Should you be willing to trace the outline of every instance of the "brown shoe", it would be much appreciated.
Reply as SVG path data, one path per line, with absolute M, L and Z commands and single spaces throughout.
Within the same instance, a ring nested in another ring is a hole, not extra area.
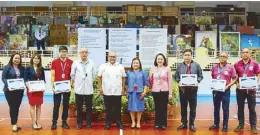
M 244 126 L 240 126 L 240 124 L 234 131 L 234 132 L 238 132 L 243 130 L 244 128 Z
M 254 127 L 251 127 L 251 131 L 253 134 L 257 134 L 257 131 L 256 126 L 252 126 Z

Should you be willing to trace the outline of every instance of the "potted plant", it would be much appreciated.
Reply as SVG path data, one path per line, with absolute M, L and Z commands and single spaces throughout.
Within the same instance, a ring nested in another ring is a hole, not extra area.
M 93 95 L 93 99 L 92 103 L 93 101 L 92 110 L 93 110 L 92 115 L 93 118 L 91 119 L 96 120 L 102 120 L 102 116 L 104 112 L 104 103 L 103 99 L 101 95 L 98 94 L 100 93 L 94 93 Z
M 69 104 L 69 110 L 68 114 L 69 112 L 69 117 L 76 117 L 77 112 L 76 109 L 77 111 L 76 107 L 75 96 L 74 89 L 71 89 L 71 92 Z
M 173 89 L 172 98 L 173 99 L 169 100 L 168 105 L 168 116 L 173 116 L 174 110 L 174 106 L 177 106 L 178 101 L 179 97 L 179 87 L 178 86 L 179 84 L 174 80 L 172 85 Z
M 121 110 L 121 115 L 122 113 L 121 118 L 123 122 L 127 122 L 130 121 L 130 117 L 128 111 L 128 98 L 126 96 L 122 96 L 121 103 L 122 101 Z
M 154 100 L 151 94 L 149 94 L 144 98 L 145 104 L 144 119 L 146 121 L 150 120 L 154 120 L 155 116 L 155 112 L 154 114 L 155 109 Z

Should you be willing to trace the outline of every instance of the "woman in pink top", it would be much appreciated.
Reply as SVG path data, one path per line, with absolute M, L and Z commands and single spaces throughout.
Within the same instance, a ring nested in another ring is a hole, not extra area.
M 155 60 L 154 65 L 155 66 L 150 69 L 149 81 L 150 85 L 152 88 L 152 94 L 154 99 L 155 109 L 155 127 L 153 128 L 157 129 L 161 128 L 164 130 L 166 130 L 167 126 L 167 109 L 168 99 L 171 99 L 172 97 L 172 75 L 171 71 L 169 67 L 167 67 L 167 62 L 165 57 L 163 54 L 159 53 L 156 57 Z

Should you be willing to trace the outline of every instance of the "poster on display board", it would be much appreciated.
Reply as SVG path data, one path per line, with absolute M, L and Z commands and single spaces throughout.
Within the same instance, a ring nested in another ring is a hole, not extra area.
M 109 38 L 108 36 L 109 51 L 112 51 L 117 53 L 117 61 L 121 63 L 123 66 L 127 67 L 131 67 L 131 65 L 132 59 L 136 57 L 136 47 L 137 33 L 137 29 L 133 28 L 128 28 L 124 29 L 120 28 L 109 28 Z
M 238 32 L 220 32 L 220 51 L 223 51 L 228 52 L 229 56 L 232 57 L 239 57 L 240 43 L 240 33 Z
M 258 38 L 257 34 L 241 34 L 241 51 L 243 48 L 247 48 L 254 49 L 252 48 L 258 49 L 260 47 L 259 40 L 259 36 Z
M 17 16 L 1 16 L 1 24 L 16 24 L 17 22 Z
M 218 31 L 225 32 L 236 32 L 236 25 L 218 25 Z
M 196 53 L 196 57 L 206 56 L 207 57 L 216 57 L 216 53 L 214 53 L 217 49 L 217 32 L 213 31 L 196 31 L 195 36 L 195 44 L 196 48 L 195 53 Z
M 27 45 L 28 37 L 27 35 L 11 34 L 9 36 L 9 45 L 8 49 L 11 50 L 25 50 L 27 49 Z
M 78 31 L 78 50 L 79 52 L 80 48 L 88 48 L 88 53 L 89 51 L 88 57 L 94 61 L 97 68 L 99 68 L 100 65 L 106 62 L 106 29 L 104 28 L 79 28 Z
M 173 51 L 178 52 L 176 53 L 180 53 L 186 49 L 192 49 L 191 45 L 192 37 L 191 35 L 173 35 L 172 43 L 173 45 Z
M 150 68 L 154 66 L 154 60 L 157 54 L 160 53 L 164 54 L 166 57 L 167 49 L 167 29 L 163 29 L 161 28 L 159 29 L 140 29 L 139 44 L 140 50 L 139 48 L 140 59 L 142 62 L 143 69 L 144 68 Z
M 68 45 L 77 47 L 78 43 L 78 28 L 83 28 L 87 26 L 84 24 L 68 24 Z

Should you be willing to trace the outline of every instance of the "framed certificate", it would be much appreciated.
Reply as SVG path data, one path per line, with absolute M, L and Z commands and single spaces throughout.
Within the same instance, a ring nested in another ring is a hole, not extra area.
M 257 77 L 255 76 L 253 77 L 241 77 L 239 78 L 239 82 L 240 88 L 238 89 L 251 89 L 258 88 Z
M 30 81 L 28 82 L 29 86 L 29 92 L 33 92 L 46 91 L 46 86 L 44 81 L 42 80 L 38 81 Z
M 8 88 L 10 91 L 17 90 L 24 90 L 26 87 L 23 79 L 22 78 L 20 79 L 7 79 Z
M 70 82 L 69 80 L 65 81 L 60 81 L 54 82 L 54 89 L 56 93 L 61 93 L 70 92 L 71 91 L 71 87 Z
M 226 84 L 226 80 L 214 79 L 212 79 L 212 83 L 210 87 L 211 90 L 214 91 L 218 91 L 225 92 Z
M 195 86 L 197 83 L 197 74 L 181 74 L 180 85 L 181 86 Z

